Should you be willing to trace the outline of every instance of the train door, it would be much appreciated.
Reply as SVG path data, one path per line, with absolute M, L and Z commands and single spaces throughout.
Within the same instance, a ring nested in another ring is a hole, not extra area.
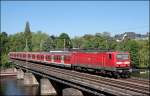
M 108 67 L 113 67 L 114 58 L 114 54 L 112 53 L 108 53 L 106 57 L 107 60 L 106 63 Z
M 108 67 L 109 67 L 113 66 L 111 64 L 112 58 L 112 54 L 110 53 L 108 53 L 106 57 L 107 61 L 106 63 Z
M 64 64 L 64 55 L 62 55 L 61 58 L 61 63 Z
M 52 56 L 51 59 L 51 63 L 54 63 L 54 55 L 50 55 Z
M 74 53 L 74 62 L 72 62 L 76 65 L 80 64 L 79 63 L 79 53 Z
M 106 54 L 104 52 L 102 55 L 103 59 L 102 57 L 103 64 L 103 68 L 107 67 L 106 66 Z

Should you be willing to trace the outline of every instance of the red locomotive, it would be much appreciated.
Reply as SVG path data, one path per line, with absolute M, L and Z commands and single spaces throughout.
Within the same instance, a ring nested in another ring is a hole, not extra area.
M 40 62 L 44 64 L 44 63 L 49 64 L 51 64 L 59 66 L 68 67 L 75 70 L 79 69 L 82 70 L 82 69 L 87 70 L 94 70 L 94 71 L 99 73 L 112 75 L 112 76 L 117 78 L 121 76 L 122 77 L 129 77 L 130 75 L 130 57 L 128 52 L 120 52 L 116 51 L 110 52 L 88 52 L 70 51 L 52 51 L 50 52 L 46 52 L 48 53 L 42 52 L 10 52 L 9 55 L 10 58 L 17 59 L 26 60 L 34 62 Z

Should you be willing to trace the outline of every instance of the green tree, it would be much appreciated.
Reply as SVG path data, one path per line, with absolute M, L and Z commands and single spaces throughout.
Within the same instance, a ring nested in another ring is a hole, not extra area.
M 0 43 L 0 47 L 1 45 L 0 49 L 2 53 L 7 53 L 8 49 L 8 36 L 6 32 L 1 32 L 3 33 L 0 33 L 1 42 Z
M 1 38 L 0 47 L 0 54 L 1 52 L 0 57 L 0 65 L 1 67 L 5 67 L 8 63 L 8 58 L 7 54 L 8 56 L 9 46 L 9 41 L 8 36 L 6 32 L 2 32 L 1 34 L 0 32 L 0 40 Z
M 49 35 L 43 32 L 39 31 L 37 32 L 32 32 L 32 51 L 43 51 L 43 49 L 44 43 L 49 36 Z
M 72 42 L 73 48 L 81 48 L 82 43 L 83 45 L 83 41 L 82 37 L 76 37 L 72 39 Z
M 44 42 L 43 46 L 43 50 L 46 51 L 54 50 L 56 48 L 55 39 L 56 39 L 55 36 L 49 36 Z
M 138 43 L 134 40 L 127 40 L 129 41 L 125 42 L 123 46 L 125 47 L 121 50 L 124 51 L 129 51 L 130 53 L 131 59 L 131 63 L 133 67 L 139 67 L 139 54 L 138 56 L 139 47 Z
M 72 48 L 72 44 L 69 36 L 67 33 L 61 33 L 59 37 L 57 39 L 57 48 L 65 48 L 63 47 L 68 48 Z
M 26 45 L 26 41 L 24 37 L 24 32 L 19 32 L 15 34 L 9 36 L 9 47 L 10 45 L 9 51 L 24 51 L 25 45 Z
M 87 48 L 85 49 L 92 48 L 93 48 L 93 42 L 94 36 L 90 34 L 86 34 L 82 37 L 83 41 L 83 45 L 82 43 L 81 48 Z
M 25 35 L 25 42 L 27 40 L 28 41 L 27 44 L 29 48 L 29 51 L 32 51 L 32 34 L 30 30 L 30 27 L 29 22 L 26 22 L 25 30 L 24 35 L 25 33 L 24 37 Z
M 108 38 L 106 39 L 111 38 L 111 34 L 108 32 L 104 32 L 101 34 L 104 38 Z
M 138 53 L 139 57 L 139 67 L 144 68 L 148 67 L 149 65 L 149 46 L 148 42 L 149 44 L 148 40 L 138 40 L 137 42 L 139 45 Z
M 93 43 L 96 43 L 94 44 L 98 47 L 96 48 L 105 49 L 106 49 L 106 48 L 108 45 L 106 41 L 107 39 L 105 35 L 104 37 L 104 35 L 100 33 L 96 33 L 95 35 L 95 39 Z

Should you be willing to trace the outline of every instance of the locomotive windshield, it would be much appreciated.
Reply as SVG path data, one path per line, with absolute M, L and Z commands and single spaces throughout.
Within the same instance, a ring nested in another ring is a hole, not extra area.
M 117 59 L 122 60 L 124 60 L 129 59 L 129 55 L 127 54 L 117 54 Z

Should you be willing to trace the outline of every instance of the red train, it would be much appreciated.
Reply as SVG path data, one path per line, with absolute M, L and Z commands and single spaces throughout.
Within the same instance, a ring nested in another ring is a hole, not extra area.
M 128 52 L 120 52 L 116 51 L 110 52 L 88 52 L 70 51 L 53 51 L 49 52 L 46 52 L 48 53 L 42 52 L 10 52 L 9 55 L 10 58 L 17 59 L 26 60 L 36 62 L 40 62 L 48 64 L 51 64 L 59 66 L 68 67 L 75 70 L 91 70 L 98 73 L 104 74 L 108 74 L 112 76 L 117 78 L 122 77 L 129 77 L 130 75 L 130 57 Z

